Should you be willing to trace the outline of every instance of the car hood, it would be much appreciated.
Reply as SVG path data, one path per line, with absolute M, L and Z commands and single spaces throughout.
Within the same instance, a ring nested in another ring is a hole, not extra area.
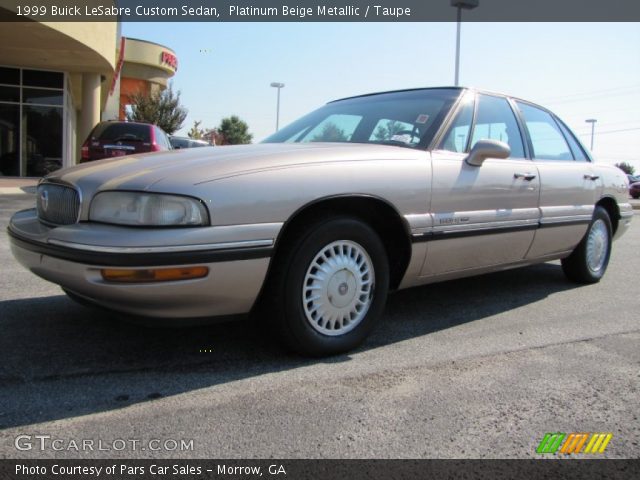
M 183 186 L 206 183 L 228 177 L 290 166 L 331 162 L 350 161 L 424 158 L 424 152 L 402 147 L 367 144 L 329 143 L 313 143 L 309 144 L 260 144 L 174 150 L 149 154 L 134 155 L 90 162 L 54 172 L 48 176 L 46 180 L 59 181 L 79 186 L 84 192 L 89 193 L 101 190 L 150 190 L 160 183 L 170 183 Z

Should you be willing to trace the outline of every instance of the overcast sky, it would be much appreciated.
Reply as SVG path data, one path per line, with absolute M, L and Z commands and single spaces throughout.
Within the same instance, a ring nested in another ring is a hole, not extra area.
M 123 35 L 156 42 L 168 46 L 178 54 L 179 69 L 173 81 L 190 113 L 181 133 L 186 133 L 195 120 L 202 120 L 204 127 L 215 127 L 224 116 L 237 114 L 248 123 L 257 142 L 275 129 L 276 90 L 268 85 L 274 81 L 286 83 L 281 99 L 281 126 L 333 99 L 369 92 L 426 86 L 452 85 L 454 81 L 455 23 L 132 23 L 123 23 Z M 588 147 L 590 140 L 590 127 L 584 119 L 597 118 L 594 152 L 598 160 L 608 162 L 631 161 L 640 172 L 640 23 L 466 23 L 462 25 L 461 84 L 512 94 L 548 107 L 566 121 Z

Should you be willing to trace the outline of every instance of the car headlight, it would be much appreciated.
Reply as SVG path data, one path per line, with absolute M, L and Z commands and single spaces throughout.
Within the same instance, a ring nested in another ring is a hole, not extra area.
M 182 196 L 152 193 L 134 192 L 123 192 L 111 191 L 97 194 L 91 202 L 89 216 L 90 221 L 133 226 L 198 226 L 209 225 L 209 219 L 206 207 L 197 199 Z

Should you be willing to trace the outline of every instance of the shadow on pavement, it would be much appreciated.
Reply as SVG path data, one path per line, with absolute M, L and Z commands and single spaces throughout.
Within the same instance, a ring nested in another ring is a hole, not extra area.
M 296 357 L 285 353 L 249 321 L 177 329 L 153 328 L 123 323 L 110 313 L 83 307 L 61 295 L 0 302 L 0 353 L 0 428 L 7 428 L 116 409 L 136 403 L 272 372 L 286 371 L 321 362 L 331 363 L 351 360 L 348 355 L 321 360 Z M 476 322 L 506 311 L 536 302 L 554 293 L 573 288 L 565 279 L 558 265 L 543 264 L 536 266 L 411 289 L 391 295 L 382 323 L 360 350 L 367 350 L 421 336 L 469 322 Z

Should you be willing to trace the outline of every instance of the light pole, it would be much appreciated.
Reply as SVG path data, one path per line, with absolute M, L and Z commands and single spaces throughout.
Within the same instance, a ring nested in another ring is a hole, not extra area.
M 278 131 L 279 127 L 279 122 L 280 100 L 280 90 L 286 85 L 283 83 L 277 82 L 273 82 L 269 85 L 272 87 L 277 88 L 277 101 L 276 122 L 276 131 Z
M 594 134 L 595 124 L 597 121 L 597 119 L 592 118 L 590 119 L 586 119 L 585 122 L 591 124 L 591 137 L 590 148 L 591 152 L 593 152 L 594 144 Z
M 457 25 L 456 48 L 455 71 L 455 86 L 459 86 L 459 73 L 460 51 L 461 22 L 462 14 L 462 9 L 470 10 L 475 8 L 479 6 L 479 0 L 450 0 L 450 5 L 457 8 Z

